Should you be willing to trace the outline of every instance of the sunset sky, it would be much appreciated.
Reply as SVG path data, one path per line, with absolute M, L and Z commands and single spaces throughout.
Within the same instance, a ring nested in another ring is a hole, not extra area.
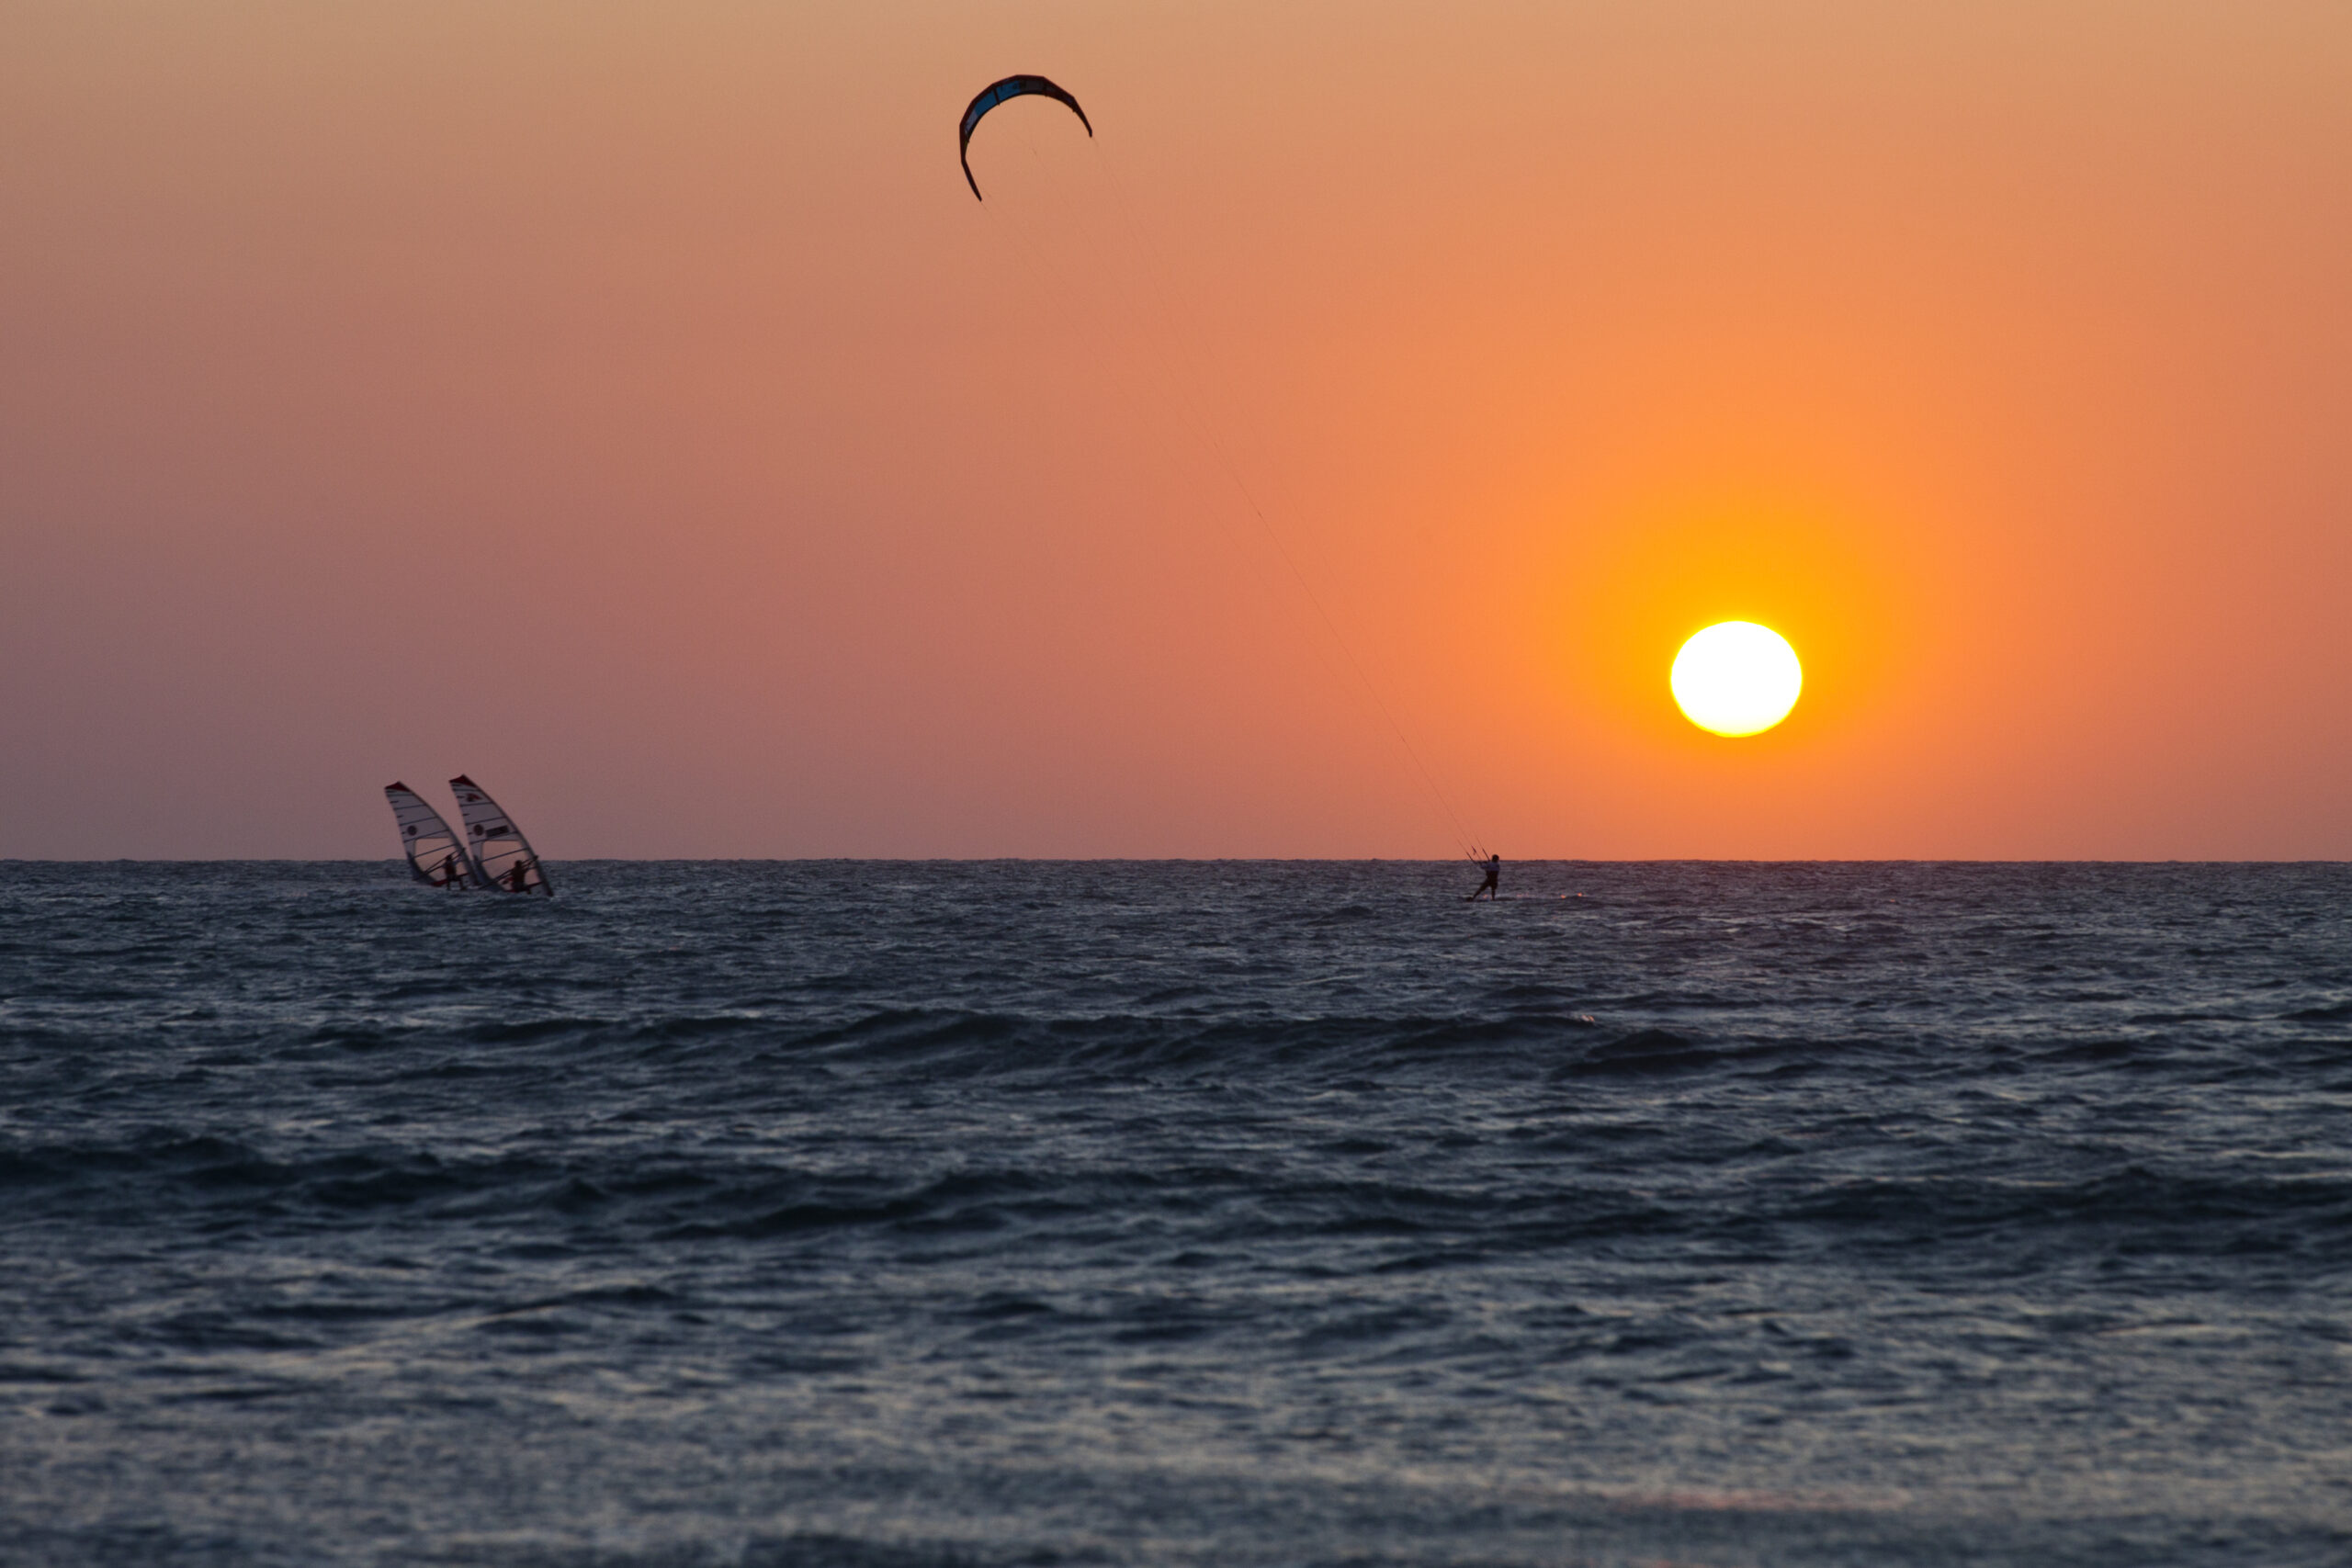
M 555 860 L 601 856 L 1386 856 L 1611 857 L 2333 858 L 2352 854 L 2352 18 L 2345 0 L 1482 4 L 651 4 L 10 1 L 0 77 L 0 856 L 390 856 L 383 784 L 480 779 Z M 1690 632 L 1735 617 L 1780 630 L 1804 660 L 1804 695 L 1785 724 L 1747 740 L 1704 735 L 1675 710 L 1667 671 Z M 1083 101 L 1097 136 L 1042 98 L 1001 107 L 972 141 L 979 204 L 956 164 L 955 122 L 976 90 L 1012 71 L 1050 74 Z

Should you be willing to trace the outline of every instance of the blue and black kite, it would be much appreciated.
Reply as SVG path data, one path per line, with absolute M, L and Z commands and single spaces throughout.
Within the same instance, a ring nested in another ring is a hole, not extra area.
M 959 160 L 976 198 L 982 197 L 968 164 L 968 145 L 977 124 L 991 109 L 1009 99 L 1028 95 L 1046 96 L 1063 104 L 1078 116 L 1091 139 L 1091 125 L 1075 97 L 1045 76 L 1031 74 L 1017 74 L 997 81 L 976 96 L 963 114 L 959 128 Z

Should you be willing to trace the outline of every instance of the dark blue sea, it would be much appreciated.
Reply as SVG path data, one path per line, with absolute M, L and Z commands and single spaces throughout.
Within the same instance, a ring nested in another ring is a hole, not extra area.
M 1476 873 L 1461 863 L 557 863 L 555 901 L 425 890 L 379 863 L 0 864 L 0 1561 L 9 1564 L 516 1564 L 537 1568 L 997 1568 L 1013 1564 L 1349 1565 L 2327 1565 L 2352 1563 L 2352 872 L 2342 865 L 1509 864 L 1499 904 L 1465 904 Z

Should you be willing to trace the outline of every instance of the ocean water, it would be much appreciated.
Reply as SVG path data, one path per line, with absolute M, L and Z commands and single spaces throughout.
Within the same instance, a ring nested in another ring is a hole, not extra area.
M 0 1561 L 12 1564 L 1182 1565 L 2327 1564 L 2352 1562 L 2352 872 L 2338 865 L 1536 864 L 1507 866 L 1504 902 L 1471 906 L 1459 863 L 559 863 L 555 902 L 425 891 L 378 863 L 0 864 Z

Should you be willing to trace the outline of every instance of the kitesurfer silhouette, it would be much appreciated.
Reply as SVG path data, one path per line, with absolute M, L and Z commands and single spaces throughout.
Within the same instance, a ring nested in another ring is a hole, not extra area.
M 1483 894 L 1491 899 L 1498 898 L 1498 882 L 1501 861 L 1498 853 L 1492 854 L 1482 866 L 1484 880 L 1480 888 L 1468 897 L 1468 901 L 1474 901 Z

